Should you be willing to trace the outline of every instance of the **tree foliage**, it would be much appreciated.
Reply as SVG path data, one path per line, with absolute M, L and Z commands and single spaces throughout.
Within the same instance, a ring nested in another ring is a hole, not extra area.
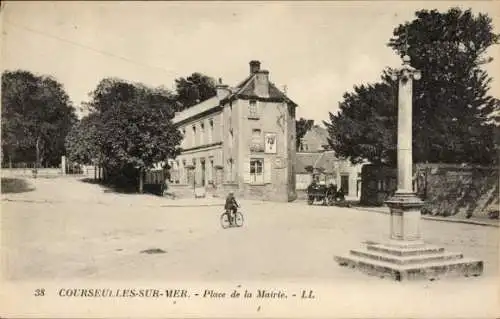
M 493 60 L 485 54 L 489 48 L 498 43 L 499 35 L 493 33 L 492 20 L 485 14 L 474 15 L 471 11 L 453 8 L 444 13 L 433 10 L 419 10 L 414 20 L 396 27 L 388 44 L 402 58 L 406 53 L 411 59 L 411 65 L 422 71 L 422 79 L 413 83 L 413 157 L 416 162 L 434 162 L 491 164 L 497 159 L 494 137 L 497 129 L 494 125 L 487 124 L 491 114 L 499 109 L 499 100 L 488 94 L 491 79 L 482 67 Z M 388 74 L 390 70 L 385 70 L 380 83 L 363 87 L 355 87 L 354 92 L 345 95 L 338 115 L 330 114 L 330 123 L 326 123 L 330 133 L 330 143 L 338 153 L 349 157 L 355 162 L 364 158 L 376 163 L 395 163 L 395 126 L 397 116 L 396 101 L 397 91 Z
M 108 78 L 102 80 L 91 94 L 91 100 L 87 105 L 91 113 L 72 129 L 74 130 L 68 135 L 67 143 L 71 159 L 88 163 L 100 164 L 106 168 L 108 172 L 112 172 L 118 175 L 132 171 L 136 174 L 142 170 L 150 168 L 156 163 L 165 162 L 170 158 L 174 158 L 179 152 L 178 146 L 182 137 L 171 121 L 174 115 L 174 97 L 170 92 L 162 88 L 152 88 L 139 84 L 129 83 L 121 80 Z
M 344 94 L 343 100 L 339 105 L 339 113 L 335 115 L 329 112 L 330 122 L 324 122 L 329 134 L 328 143 L 335 151 L 337 156 L 348 158 L 354 163 L 359 163 L 368 158 L 373 163 L 380 164 L 384 163 L 389 164 L 395 163 L 396 157 L 397 116 L 395 106 L 395 96 L 394 87 L 387 83 L 376 83 L 378 84 L 354 86 L 354 92 Z
M 175 80 L 175 83 L 177 95 L 176 97 L 177 103 L 177 111 L 181 111 L 194 105 L 200 102 L 210 98 L 216 95 L 216 82 L 213 78 L 203 74 L 196 72 L 185 78 L 182 77 Z
M 314 120 L 309 120 L 304 118 L 300 118 L 300 119 L 296 121 L 296 148 L 300 150 L 301 140 L 309 130 L 313 127 L 314 123 Z
M 77 119 L 74 109 L 62 85 L 53 78 L 48 76 L 38 76 L 26 71 L 19 70 L 15 71 L 5 71 L 2 75 L 2 145 L 3 161 L 16 162 L 37 162 L 37 148 L 38 150 L 38 163 L 47 166 L 57 166 L 60 162 L 60 157 L 65 154 L 64 140 L 67 134 Z
M 98 141 L 98 124 L 99 118 L 96 113 L 92 113 L 87 116 L 83 117 L 72 129 L 68 134 L 65 141 L 68 152 L 68 159 L 77 163 L 98 165 L 104 161 L 100 158 L 101 152 Z

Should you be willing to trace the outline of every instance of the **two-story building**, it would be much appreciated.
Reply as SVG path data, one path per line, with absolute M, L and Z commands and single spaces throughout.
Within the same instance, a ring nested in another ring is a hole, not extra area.
M 240 83 L 233 88 L 223 84 L 220 80 L 217 86 L 217 95 L 174 115 L 173 123 L 181 130 L 184 137 L 181 144 L 182 152 L 175 160 L 170 161 L 172 179 L 175 185 L 184 185 L 216 189 L 220 195 L 233 190 L 239 197 L 279 201 L 290 201 L 296 199 L 295 184 L 295 109 L 297 105 L 292 101 L 269 80 L 269 71 L 260 69 L 260 61 L 250 61 L 250 74 Z

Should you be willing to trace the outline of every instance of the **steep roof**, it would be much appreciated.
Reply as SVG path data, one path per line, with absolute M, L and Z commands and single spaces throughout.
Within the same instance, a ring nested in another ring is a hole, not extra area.
M 309 151 L 318 151 L 323 150 L 323 145 L 328 145 L 328 136 L 329 138 L 328 132 L 326 129 L 321 127 L 317 125 L 315 125 L 308 131 L 306 133 L 302 139 L 302 143 L 305 145 L 306 143 L 309 147 L 308 148 Z
M 238 98 L 249 99 L 254 98 L 258 99 L 260 98 L 256 92 L 255 89 L 256 74 L 251 74 L 241 82 L 233 89 L 231 94 L 222 101 L 233 100 Z M 295 102 L 290 99 L 271 82 L 269 82 L 269 97 L 264 98 L 267 100 L 281 102 L 286 102 L 290 103 L 295 106 L 298 106 Z
M 300 152 L 296 153 L 296 164 L 295 169 L 296 173 L 300 174 L 304 174 L 309 173 L 306 169 L 307 166 L 310 166 L 314 168 L 320 168 L 324 169 L 324 173 L 334 173 L 335 164 L 338 160 L 335 156 L 334 152 L 328 151 L 323 152 Z
M 296 107 L 298 105 L 290 99 L 273 84 L 274 83 L 269 82 L 269 96 L 263 97 L 258 95 L 256 91 L 255 81 L 257 80 L 256 72 L 253 72 L 237 85 L 233 88 L 229 88 L 230 94 L 221 100 L 220 97 L 216 96 L 201 102 L 176 114 L 173 120 L 174 123 L 179 123 L 190 119 L 203 113 L 216 112 L 225 102 L 237 99 L 253 99 L 277 102 L 286 102 Z M 251 61 L 259 63 L 258 68 L 260 67 L 260 62 L 256 61 Z M 264 73 L 268 71 L 260 71 Z
M 190 118 L 201 113 L 206 112 L 219 106 L 219 100 L 217 96 L 213 96 L 215 97 L 210 98 L 180 112 L 176 113 L 176 114 L 172 121 L 175 124 Z

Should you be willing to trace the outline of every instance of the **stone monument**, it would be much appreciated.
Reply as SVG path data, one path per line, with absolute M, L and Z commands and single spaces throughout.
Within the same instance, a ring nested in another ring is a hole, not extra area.
M 61 156 L 61 173 L 62 175 L 66 175 L 67 171 L 67 163 L 66 156 Z
M 390 239 L 385 243 L 377 243 L 369 244 L 364 248 L 353 250 L 346 256 L 336 256 L 335 260 L 342 266 L 351 267 L 372 275 L 391 278 L 400 281 L 418 279 L 434 279 L 444 276 L 477 276 L 483 273 L 483 262 L 478 260 L 464 258 L 461 253 L 446 252 L 444 248 L 428 244 L 423 241 L 420 228 L 421 210 L 424 203 L 413 193 L 412 176 L 413 161 L 412 156 L 412 87 L 413 80 L 419 80 L 421 76 L 420 71 L 411 67 L 409 57 L 405 54 L 402 67 L 391 75 L 394 81 L 399 80 L 398 97 L 397 169 L 397 191 L 386 203 L 390 210 Z

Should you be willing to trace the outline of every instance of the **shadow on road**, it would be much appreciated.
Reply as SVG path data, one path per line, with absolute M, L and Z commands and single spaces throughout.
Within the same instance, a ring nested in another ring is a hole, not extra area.
M 1 193 L 5 194 L 10 193 L 21 193 L 33 191 L 36 189 L 30 185 L 26 180 L 18 178 L 1 178 Z
M 131 185 L 127 183 L 111 183 L 98 180 L 91 178 L 84 178 L 79 180 L 85 183 L 94 184 L 101 186 L 104 190 L 105 193 L 112 193 L 129 194 L 133 194 L 137 193 L 137 190 L 135 185 Z
M 79 181 L 86 183 L 100 185 L 103 189 L 104 193 L 134 194 L 138 194 L 137 184 L 129 181 L 120 181 L 120 180 L 113 182 L 107 182 L 101 181 L 91 178 L 84 178 Z M 162 190 L 160 189 L 160 185 L 145 185 L 143 190 L 145 194 L 162 195 Z

